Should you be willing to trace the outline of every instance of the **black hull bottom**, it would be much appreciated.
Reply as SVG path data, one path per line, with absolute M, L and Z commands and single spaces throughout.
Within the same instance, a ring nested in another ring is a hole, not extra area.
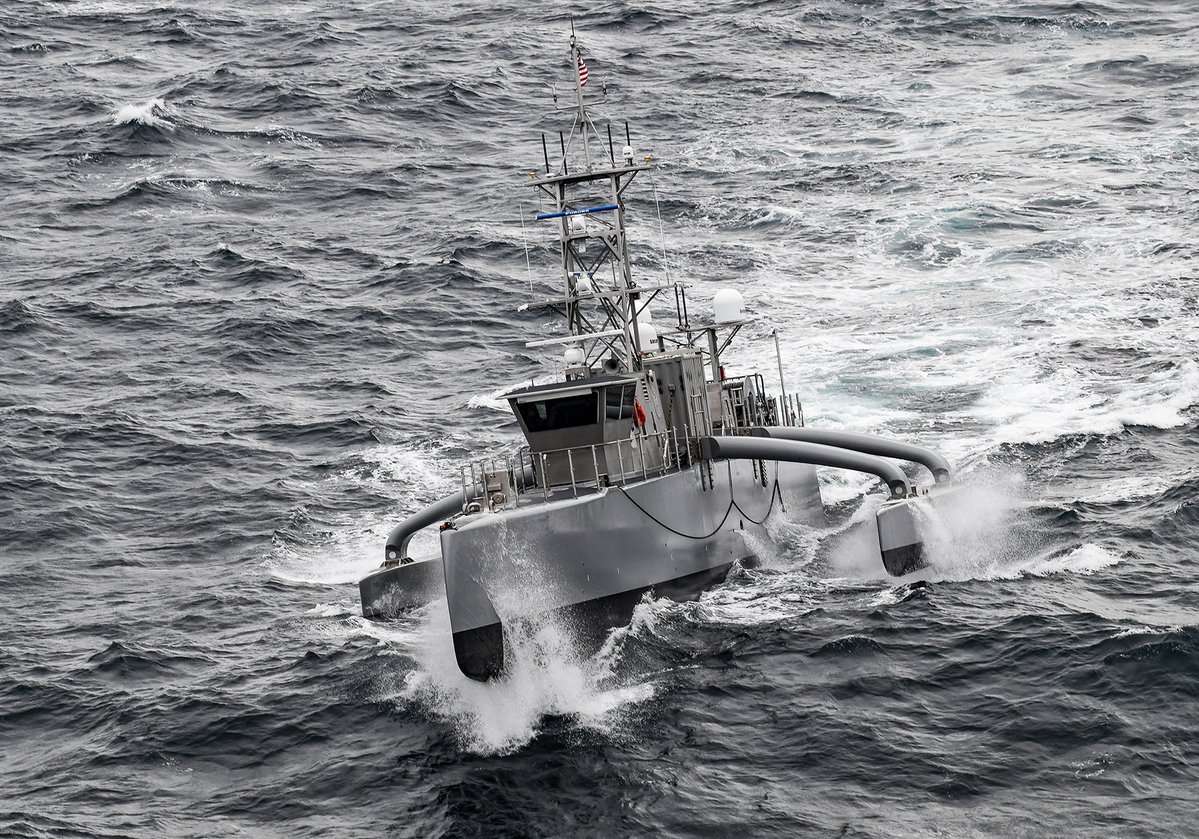
M 699 572 L 643 587 L 564 607 L 553 612 L 554 617 L 563 620 L 576 629 L 576 638 L 581 645 L 598 648 L 609 630 L 628 623 L 636 606 L 647 591 L 658 597 L 664 597 L 679 601 L 697 600 L 702 592 L 725 579 L 732 566 L 730 562 Z M 486 626 L 453 634 L 454 649 L 459 667 L 464 674 L 477 681 L 486 681 L 502 674 L 504 666 L 503 624 L 498 622 Z M 748 565 L 754 562 L 755 556 L 742 558 L 741 563 Z
M 912 544 L 897 548 L 881 551 L 884 567 L 891 576 L 900 577 L 913 571 L 928 567 L 929 563 L 926 559 L 923 542 Z
M 503 624 L 498 622 L 471 630 L 453 633 L 453 641 L 456 658 L 461 671 L 470 678 L 480 681 L 486 681 L 502 672 L 504 664 Z

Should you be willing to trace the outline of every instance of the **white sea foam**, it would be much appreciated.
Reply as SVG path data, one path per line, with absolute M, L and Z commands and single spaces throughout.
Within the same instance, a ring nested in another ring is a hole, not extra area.
M 165 116 L 167 106 L 163 99 L 155 98 L 141 104 L 127 104 L 114 113 L 112 119 L 114 125 L 129 124 L 135 123 L 169 130 L 173 130 L 175 126 Z
M 1120 563 L 1125 557 L 1116 554 L 1104 547 L 1093 543 L 1085 543 L 1064 553 L 1056 553 L 1046 556 L 1033 558 L 1013 565 L 1012 571 L 1025 575 L 1041 577 L 1064 573 L 1089 575 Z
M 964 486 L 944 495 L 923 497 L 913 502 L 919 534 L 923 539 L 930 568 L 917 573 L 923 579 L 993 579 L 1006 574 L 1006 569 L 1036 549 L 1030 521 L 1023 514 L 1026 508 L 1013 486 L 1005 486 L 996 480 L 987 483 Z
M 634 608 L 633 613 L 628 624 L 611 629 L 595 658 L 600 668 L 599 672 L 607 678 L 612 675 L 621 658 L 625 643 L 633 636 L 645 637 L 656 635 L 662 615 L 671 609 L 680 606 L 674 601 L 663 598 L 656 599 L 647 594 Z
M 348 609 L 346 604 L 318 604 L 307 611 L 307 614 L 323 618 L 344 617 L 348 617 L 351 613 Z
M 362 459 L 375 466 L 367 475 L 354 475 L 354 480 L 368 481 L 380 486 L 403 487 L 417 487 L 429 494 L 431 498 L 449 490 L 453 481 L 448 462 L 441 452 L 435 449 L 417 448 L 405 445 L 383 445 L 361 452 Z
M 378 642 L 381 649 L 395 653 L 411 655 L 429 643 L 429 634 L 433 625 L 448 624 L 446 601 L 442 598 L 413 611 L 401 620 L 381 622 L 367 619 L 357 614 L 351 614 L 341 627 L 340 633 L 371 638 Z
M 309 638 L 336 646 L 343 645 L 349 638 L 364 637 L 374 640 L 383 654 L 406 655 L 411 656 L 411 651 L 419 645 L 423 632 L 423 612 L 418 610 L 401 620 L 382 622 L 371 621 L 361 616 L 356 591 L 352 595 L 347 590 L 345 599 L 340 602 L 318 604 L 305 612 L 304 633 Z M 439 604 L 443 611 L 445 607 L 443 599 Z
M 865 496 L 862 504 L 854 511 L 851 517 L 834 530 L 829 531 L 825 536 L 823 544 L 831 580 L 849 580 L 874 579 L 886 576 L 880 560 L 875 514 L 885 498 L 881 493 Z
M 607 733 L 619 730 L 625 709 L 654 697 L 657 688 L 651 681 L 623 685 L 611 684 L 601 657 L 579 657 L 570 632 L 553 620 L 506 625 L 505 673 L 495 680 L 481 683 L 462 675 L 455 660 L 447 612 L 430 611 L 431 623 L 415 653 L 418 667 L 408 674 L 398 698 L 420 705 L 426 712 L 453 727 L 464 750 L 484 754 L 510 753 L 535 738 L 548 718 L 569 716 L 576 725 Z
M 380 624 L 355 618 L 357 630 L 412 658 L 416 667 L 406 674 L 395 698 L 417 704 L 427 714 L 452 726 L 464 750 L 485 754 L 505 753 L 518 749 L 536 736 L 548 720 L 566 717 L 571 725 L 607 733 L 619 732 L 627 708 L 653 697 L 656 689 L 652 681 L 620 682 L 614 675 L 626 634 L 652 624 L 654 606 L 648 602 L 637 609 L 632 625 L 610 635 L 607 643 L 594 655 L 583 655 L 569 624 L 550 616 L 533 619 L 516 617 L 538 598 L 539 586 L 552 584 L 534 554 L 509 556 L 510 573 L 502 587 L 490 591 L 492 601 L 504 624 L 505 664 L 503 675 L 484 684 L 463 676 L 457 664 L 445 599 L 436 601 L 401 623 Z M 501 546 L 502 550 L 519 551 L 519 546 Z
M 1048 576 L 1064 573 L 1091 574 L 1119 563 L 1124 558 L 1099 545 L 1086 543 L 1067 550 L 1044 547 L 1045 534 L 1038 532 L 1029 514 L 1027 505 L 1012 486 L 995 485 L 990 487 L 967 487 L 938 500 L 922 499 L 917 502 L 918 524 L 930 566 L 904 578 L 910 580 L 950 581 L 1016 579 L 1025 576 Z
M 1134 501 L 1154 497 L 1181 483 L 1186 478 L 1180 475 L 1145 472 L 1118 477 L 1107 477 L 1091 481 L 1093 487 L 1077 494 L 1074 500 L 1098 504 L 1108 504 L 1125 501 Z M 1085 482 L 1077 478 L 1072 481 L 1072 485 L 1076 487 Z
M 991 470 L 977 474 L 976 483 L 959 486 L 952 492 L 938 496 L 923 497 L 913 502 L 929 566 L 905 576 L 901 582 L 1017 579 L 1026 576 L 1047 576 L 1064 573 L 1089 575 L 1121 562 L 1123 557 L 1102 546 L 1085 542 L 1068 550 L 1047 546 L 1048 535 L 1037 528 L 1019 475 Z M 826 540 L 831 582 L 849 585 L 856 580 L 892 580 L 883 569 L 878 553 L 877 530 L 873 520 L 879 501 L 868 501 L 840 531 Z
M 722 587 L 706 593 L 698 602 L 689 604 L 685 607 L 692 619 L 698 622 L 737 627 L 746 627 L 779 623 L 810 610 L 810 599 L 797 596 L 797 592 L 812 591 L 797 575 L 785 574 L 774 580 L 758 580 L 755 585 Z
M 785 368 L 803 377 L 789 383 L 814 423 L 909 436 L 912 429 L 939 423 L 969 428 L 969 441 L 945 440 L 969 459 L 1001 444 L 1046 443 L 1068 435 L 1107 435 L 1136 424 L 1169 429 L 1185 424 L 1199 402 L 1199 370 L 1193 358 L 1178 355 L 1196 326 L 1194 313 L 1181 304 L 1179 295 L 1160 290 L 1162 272 L 1185 270 L 1183 255 L 1162 257 L 1159 245 L 1180 240 L 1176 226 L 1150 214 L 1097 219 L 1079 214 L 1044 214 L 1045 230 L 1003 230 L 981 237 L 977 226 L 994 222 L 1002 229 L 1018 204 L 978 205 L 973 183 L 947 184 L 933 206 L 914 205 L 908 213 L 890 203 L 884 221 L 834 195 L 806 195 L 804 222 L 817 229 L 838 230 L 860 218 L 853 261 L 828 258 L 786 242 L 759 241 L 761 268 L 755 267 L 745 285 L 771 304 L 771 316 L 778 319 Z M 1022 196 L 1022 203 L 1062 197 L 1055 194 Z M 940 411 L 935 407 L 941 391 L 953 396 Z M 1066 250 L 1043 254 L 1038 248 L 1062 245 Z M 752 349 L 731 357 L 754 360 Z
M 1115 639 L 1138 636 L 1150 636 L 1168 634 L 1181 631 L 1182 627 L 1178 625 L 1164 626 L 1157 626 L 1139 625 L 1137 626 L 1127 627 L 1114 634 L 1111 638 Z
M 354 530 L 334 531 L 321 541 L 299 548 L 282 544 L 277 545 L 267 563 L 268 572 L 275 578 L 292 582 L 324 586 L 340 585 L 358 581 L 378 565 L 388 528 L 383 521 L 372 526 Z
M 511 382 L 489 393 L 472 395 L 467 401 L 468 407 L 490 409 L 506 414 L 510 414 L 510 408 L 503 396 L 512 390 L 532 384 L 540 385 L 558 381 L 560 377 L 559 373 L 554 372 Z
M 987 394 L 969 413 L 991 426 L 990 436 L 998 442 L 1041 443 L 1071 434 L 1115 434 L 1130 424 L 1170 429 L 1187 423 L 1186 411 L 1199 402 L 1199 365 L 1189 360 L 1146 376 L 1142 381 L 1098 382 L 1085 370 L 1074 364 L 1064 364 L 1051 368 L 1033 359 L 1009 361 L 1003 375 L 992 384 Z
M 899 586 L 884 589 L 875 593 L 865 601 L 868 608 L 875 609 L 895 605 L 903 601 L 907 595 L 905 587 Z
M 398 497 L 398 509 L 387 515 L 366 517 L 355 514 L 345 516 L 317 538 L 302 543 L 278 541 L 266 564 L 269 573 L 277 579 L 326 586 L 355 583 L 378 565 L 387 535 L 401 519 L 454 489 L 452 473 L 439 450 L 387 445 L 373 448 L 357 455 L 365 463 L 344 469 L 321 481 L 329 492 L 354 492 L 366 488 Z M 438 551 L 436 528 L 429 528 L 413 537 L 409 551 L 412 556 L 418 557 Z

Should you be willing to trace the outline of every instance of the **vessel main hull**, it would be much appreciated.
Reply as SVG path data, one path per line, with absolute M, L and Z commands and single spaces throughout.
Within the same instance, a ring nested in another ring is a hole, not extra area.
M 552 613 L 577 618 L 571 623 L 588 631 L 601 630 L 626 622 L 644 591 L 685 600 L 723 578 L 734 561 L 754 558 L 753 536 L 765 537 L 766 516 L 784 508 L 787 519 L 815 525 L 823 522 L 824 513 L 814 468 L 805 465 L 730 461 L 713 464 L 710 485 L 696 467 L 640 482 L 499 513 L 467 517 L 440 533 L 448 609 L 459 666 L 468 677 L 486 679 L 503 670 L 504 623 Z

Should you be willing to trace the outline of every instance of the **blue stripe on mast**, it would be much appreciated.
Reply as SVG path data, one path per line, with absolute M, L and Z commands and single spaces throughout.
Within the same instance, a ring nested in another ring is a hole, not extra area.
M 554 213 L 542 214 L 536 216 L 536 220 L 543 220 L 563 217 L 577 215 L 613 211 L 619 209 L 618 205 L 612 204 L 588 208 L 569 210 Z

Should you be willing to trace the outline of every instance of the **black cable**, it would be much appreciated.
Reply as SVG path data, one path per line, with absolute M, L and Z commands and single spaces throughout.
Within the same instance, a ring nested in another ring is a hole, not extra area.
M 734 507 L 747 519 L 756 525 L 762 525 L 772 512 L 776 498 L 781 500 L 781 492 L 777 478 L 774 482 L 770 503 L 767 511 L 760 520 L 755 520 L 744 511 L 736 502 L 731 477 L 731 465 L 730 467 L 730 500 L 729 505 L 721 521 L 712 532 L 702 536 L 697 536 L 681 532 L 657 518 L 636 501 L 622 486 L 616 487 L 634 506 L 648 518 L 665 529 L 682 537 L 694 540 L 705 540 L 712 537 L 721 530 Z
M 781 495 L 781 491 L 778 480 L 778 471 L 776 463 L 776 475 L 773 484 L 772 493 L 769 506 L 766 512 L 760 520 L 755 520 L 736 503 L 735 497 L 732 493 L 732 480 L 731 461 L 727 462 L 731 499 L 735 507 L 742 515 L 756 525 L 763 525 L 773 510 L 775 499 L 782 501 Z
M 776 499 L 781 500 L 781 492 L 777 478 L 774 482 L 769 508 L 760 520 L 755 520 L 738 505 L 734 499 L 733 503 L 737 510 L 748 520 L 757 525 L 763 525 L 773 510 L 774 504 Z
M 697 536 L 681 532 L 663 522 L 645 509 L 622 487 L 616 488 L 639 510 L 651 520 L 667 530 L 682 537 L 694 540 L 705 540 L 713 536 L 720 531 L 735 505 L 731 491 L 729 505 L 723 518 L 713 531 L 707 535 Z

